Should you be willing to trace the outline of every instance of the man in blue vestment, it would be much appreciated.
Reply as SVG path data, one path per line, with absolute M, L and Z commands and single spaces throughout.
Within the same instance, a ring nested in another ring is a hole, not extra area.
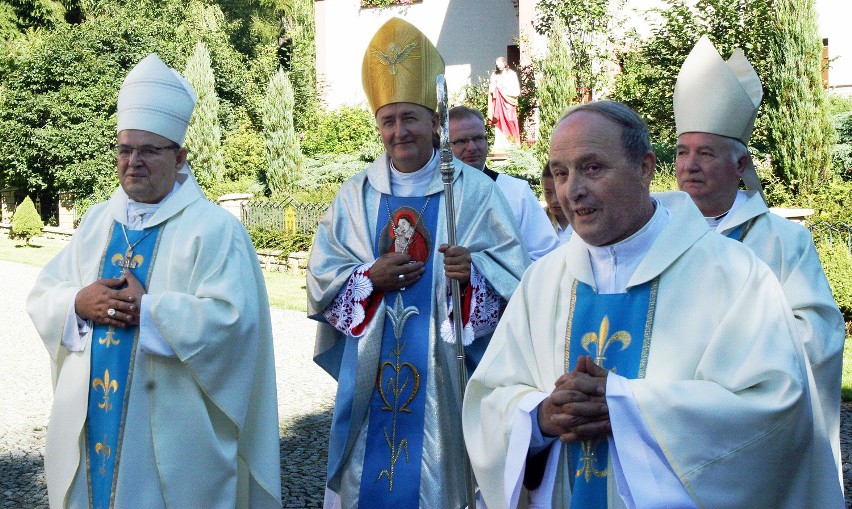
M 494 182 L 482 173 L 455 160 L 453 182 L 458 245 L 448 246 L 444 189 L 433 139 L 438 124 L 435 77 L 444 71 L 443 61 L 432 43 L 414 26 L 396 17 L 381 27 L 370 43 L 363 59 L 363 84 L 386 151 L 365 170 L 344 183 L 321 222 L 309 260 L 307 282 L 309 316 L 319 321 L 315 360 L 339 381 L 329 446 L 326 507 L 460 508 L 465 505 L 464 445 L 461 436 L 460 395 L 448 281 L 455 278 L 462 285 L 462 337 L 470 370 L 482 355 L 502 309 L 528 263 L 511 210 Z

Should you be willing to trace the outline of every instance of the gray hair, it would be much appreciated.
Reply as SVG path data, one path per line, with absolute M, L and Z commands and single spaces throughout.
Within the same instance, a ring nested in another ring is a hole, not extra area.
M 479 110 L 465 106 L 456 106 L 451 108 L 448 113 L 450 121 L 457 120 L 461 120 L 465 118 L 475 118 L 485 123 L 484 116 Z
M 567 110 L 560 119 L 557 126 L 570 116 L 576 113 L 584 111 L 599 114 L 616 123 L 622 127 L 621 141 L 624 152 L 629 161 L 636 164 L 640 164 L 646 153 L 653 150 L 651 145 L 647 126 L 643 119 L 633 110 L 625 104 L 609 100 L 601 100 L 575 106 Z

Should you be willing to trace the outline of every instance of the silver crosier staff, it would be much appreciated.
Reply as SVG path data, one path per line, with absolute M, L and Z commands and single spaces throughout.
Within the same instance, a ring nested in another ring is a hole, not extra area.
M 455 212 L 453 186 L 454 169 L 453 160 L 453 154 L 450 148 L 449 133 L 448 98 L 445 78 L 443 74 L 439 74 L 436 79 L 436 84 L 439 122 L 441 171 L 444 189 L 445 207 L 447 222 L 448 244 L 452 246 L 456 245 Z M 461 297 L 460 282 L 452 278 L 451 285 L 453 312 L 453 323 L 455 338 L 456 354 L 459 390 L 460 394 L 459 401 L 463 401 L 464 393 L 467 381 L 467 372 L 465 362 L 464 344 L 462 340 Z M 465 449 L 464 459 L 465 463 L 466 487 L 468 509 L 476 509 L 475 494 L 475 480 L 468 456 Z

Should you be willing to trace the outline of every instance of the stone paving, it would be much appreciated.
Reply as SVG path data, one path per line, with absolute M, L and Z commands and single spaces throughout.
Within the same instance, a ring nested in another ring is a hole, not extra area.
M 39 269 L 24 265 L 0 261 L 0 308 L 4 325 L 0 332 L 0 462 L 0 508 L 48 508 L 43 467 L 43 452 L 46 426 L 51 402 L 51 389 L 49 359 L 25 311 L 25 298 L 34 281 Z M 328 435 L 335 388 L 335 381 L 312 363 L 314 325 L 301 313 L 272 308 L 279 402 L 281 464 L 282 468 L 282 500 L 285 508 L 318 508 L 322 505 Z M 848 508 L 852 505 L 852 405 L 843 405 L 841 436 Z

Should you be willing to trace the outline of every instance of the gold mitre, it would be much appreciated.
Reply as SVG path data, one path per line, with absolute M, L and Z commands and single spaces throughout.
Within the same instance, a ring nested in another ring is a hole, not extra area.
M 735 50 L 728 61 L 724 61 L 708 37 L 704 35 L 699 40 L 682 65 L 674 90 L 674 111 L 677 135 L 687 132 L 704 132 L 737 139 L 747 146 L 751 135 L 759 106 L 762 99 L 762 88 L 759 77 L 740 49 Z
M 399 18 L 392 18 L 377 31 L 368 45 L 362 62 L 362 84 L 373 114 L 384 105 L 400 102 L 419 104 L 433 111 L 437 109 L 436 84 L 436 76 L 444 72 L 444 61 L 434 45 L 421 31 L 411 24 Z

